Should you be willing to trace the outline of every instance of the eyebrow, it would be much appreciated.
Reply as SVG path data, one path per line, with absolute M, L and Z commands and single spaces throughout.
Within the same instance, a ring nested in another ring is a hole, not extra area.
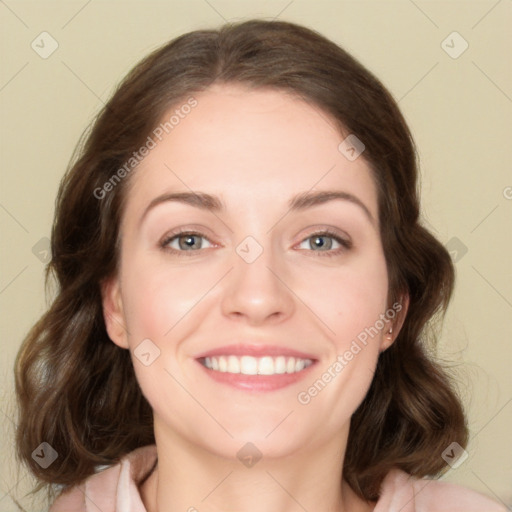
M 365 204 L 356 196 L 348 192 L 335 190 L 326 190 L 328 191 L 305 192 L 292 197 L 288 204 L 289 211 L 302 211 L 315 206 L 321 205 L 334 200 L 344 200 L 356 205 L 361 209 L 372 224 L 375 225 L 375 220 L 372 214 Z M 222 212 L 226 210 L 225 205 L 219 197 L 207 193 L 191 191 L 192 192 L 183 192 L 165 193 L 153 199 L 145 209 L 140 220 L 142 222 L 150 210 L 159 205 L 166 202 L 177 202 L 189 205 L 203 210 L 215 212 Z
M 335 200 L 344 200 L 356 205 L 363 211 L 370 222 L 375 225 L 375 220 L 372 214 L 366 205 L 356 196 L 350 193 L 343 191 L 318 191 L 316 192 L 307 192 L 294 196 L 289 203 L 290 210 L 295 211 L 300 211 L 311 207 L 316 206 Z

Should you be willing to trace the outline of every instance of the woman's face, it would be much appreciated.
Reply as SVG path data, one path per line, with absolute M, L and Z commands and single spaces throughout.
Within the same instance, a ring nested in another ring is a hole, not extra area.
M 388 278 L 379 232 L 376 188 L 366 161 L 337 148 L 344 139 L 324 112 L 281 92 L 246 89 L 223 85 L 194 96 L 198 103 L 191 108 L 173 107 L 162 119 L 165 123 L 178 108 L 180 117 L 154 145 L 132 176 L 121 228 L 120 274 L 104 288 L 105 316 L 110 337 L 120 346 L 130 349 L 138 381 L 154 412 L 156 438 L 178 439 L 231 458 L 249 441 L 266 457 L 279 456 L 341 442 L 348 431 L 348 423 L 371 383 L 379 352 L 391 343 L 385 316 L 392 306 L 387 304 Z

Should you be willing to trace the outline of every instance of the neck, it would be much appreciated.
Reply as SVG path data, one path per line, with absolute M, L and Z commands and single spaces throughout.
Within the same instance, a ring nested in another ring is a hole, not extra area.
M 342 479 L 342 464 L 346 443 L 346 432 L 337 441 L 337 446 L 332 443 L 310 449 L 303 448 L 283 457 L 263 457 L 253 465 L 245 466 L 237 457 L 225 458 L 197 446 L 185 443 L 182 438 L 170 440 L 168 436 L 158 435 L 158 429 L 155 423 L 155 435 L 157 443 L 158 465 L 141 487 L 141 497 L 148 512 L 217 512 L 221 510 L 243 510 L 247 512 L 258 512 L 272 510 L 283 512 L 293 512 L 305 510 L 347 512 L 367 512 L 373 510 L 373 505 L 360 499 Z

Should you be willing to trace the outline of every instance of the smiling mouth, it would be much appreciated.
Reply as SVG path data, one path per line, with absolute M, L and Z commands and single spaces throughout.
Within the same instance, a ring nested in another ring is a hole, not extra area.
M 294 374 L 302 371 L 313 363 L 313 359 L 305 359 L 296 357 L 280 356 L 274 357 L 270 356 L 256 357 L 250 356 L 223 355 L 199 358 L 199 362 L 205 367 L 216 372 L 225 373 L 249 375 L 271 375 Z

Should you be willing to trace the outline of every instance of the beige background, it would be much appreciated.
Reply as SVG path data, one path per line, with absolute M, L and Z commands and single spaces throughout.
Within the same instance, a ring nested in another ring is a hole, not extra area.
M 1 389 L 0 416 L 2 420 L 0 490 L 0 511 L 45 509 L 23 495 L 32 482 L 24 471 L 17 471 L 12 455 L 13 409 L 13 361 L 23 336 L 45 308 L 43 281 L 45 237 L 49 235 L 57 186 L 80 134 L 128 70 L 148 52 L 173 37 L 192 29 L 216 27 L 224 21 L 261 17 L 293 21 L 312 27 L 347 48 L 378 76 L 398 100 L 419 146 L 422 171 L 422 193 L 425 222 L 450 249 L 459 248 L 456 292 L 445 321 L 440 342 L 440 354 L 454 363 L 467 406 L 472 439 L 468 448 L 469 458 L 457 469 L 451 470 L 445 479 L 479 490 L 512 507 L 512 383 L 509 375 L 512 361 L 512 197 L 511 144 L 512 82 L 510 58 L 511 45 L 512 7 L 511 0 L 459 1 L 336 1 L 288 0 L 258 1 L 198 0 L 158 2 L 85 1 L 37 2 L 7 0 L 0 2 L 2 50 L 0 68 L 1 159 L 0 220 L 2 230 L 0 292 L 2 318 Z M 56 51 L 44 60 L 30 45 L 45 37 L 45 49 L 51 48 L 49 36 L 37 37 L 45 30 L 59 43 Z M 448 35 L 456 30 L 470 47 L 457 58 L 450 57 L 463 48 L 464 40 Z

